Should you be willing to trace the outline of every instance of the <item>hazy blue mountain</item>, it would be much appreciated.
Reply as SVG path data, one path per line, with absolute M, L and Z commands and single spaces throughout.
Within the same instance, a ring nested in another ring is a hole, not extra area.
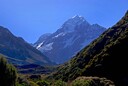
M 49 64 L 51 63 L 49 59 L 39 51 L 33 47 L 25 41 L 24 40 L 23 38 L 14 36 L 9 30 L 5 28 L 0 26 L 0 53 L 6 56 L 7 56 L 8 60 L 14 64 L 26 64 L 30 63 L 43 64 L 41 65 L 45 64 Z
M 50 37 L 51 33 L 47 33 L 45 34 L 44 34 L 41 36 L 40 37 L 36 43 L 35 44 L 38 44 L 42 42 L 42 41 L 47 39 L 49 35 Z M 35 46 L 36 46 L 37 45 L 35 45 Z
M 53 60 L 51 61 L 58 63 L 62 63 L 69 60 L 72 57 L 83 48 L 86 46 L 92 41 L 97 38 L 100 34 L 106 30 L 105 28 L 97 24 L 92 24 L 94 25 L 89 24 L 84 18 L 85 17 L 77 16 L 79 15 L 75 16 L 67 20 L 57 31 L 52 34 L 46 34 L 40 37 L 38 41 L 33 45 L 45 55 L 51 59 L 49 60 Z

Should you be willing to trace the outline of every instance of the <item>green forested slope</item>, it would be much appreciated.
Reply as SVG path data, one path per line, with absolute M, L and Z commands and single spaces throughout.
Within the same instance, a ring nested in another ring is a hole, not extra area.
M 52 77 L 53 77 L 56 79 L 61 79 L 65 81 L 73 80 L 79 76 L 94 76 L 105 77 L 115 82 L 116 85 L 123 86 L 127 86 L 128 84 L 128 70 L 127 72 L 128 64 L 128 59 L 127 61 L 128 53 L 128 11 L 127 11 L 123 18 L 116 24 L 103 33 L 99 38 L 94 41 L 88 46 L 86 47 L 80 52 L 72 59 L 68 62 L 58 68 L 58 71 L 54 73 Z

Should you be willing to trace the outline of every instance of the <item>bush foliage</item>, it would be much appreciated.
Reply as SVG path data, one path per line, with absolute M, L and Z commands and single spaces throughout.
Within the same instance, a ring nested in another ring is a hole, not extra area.
M 10 64 L 8 64 L 4 56 L 0 55 L 0 86 L 16 86 L 17 73 L 15 67 Z

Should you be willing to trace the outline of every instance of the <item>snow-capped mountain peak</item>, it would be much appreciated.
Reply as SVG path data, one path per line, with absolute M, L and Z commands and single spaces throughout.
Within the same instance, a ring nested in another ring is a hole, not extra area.
M 76 15 L 76 16 L 73 17 L 69 19 L 54 33 L 49 36 L 48 35 L 45 39 L 43 38 L 42 37 L 42 42 L 40 38 L 41 43 L 40 41 L 40 43 L 36 43 L 36 48 L 42 52 L 54 62 L 58 63 L 62 63 L 68 60 L 79 51 L 86 46 L 92 41 L 96 38 L 104 31 L 105 31 L 105 28 L 102 27 L 96 24 L 92 25 L 87 22 L 84 17 Z
M 77 15 L 76 15 L 72 17 L 72 19 L 79 20 L 80 19 L 81 20 L 85 20 L 84 17 Z
M 84 17 L 76 15 L 74 16 L 65 22 L 65 24 L 70 24 L 77 25 L 82 23 L 86 21 L 87 22 Z
M 79 26 L 79 25 L 83 24 L 87 26 L 91 25 L 86 21 L 84 17 L 76 15 L 66 21 L 61 27 L 58 31 L 58 32 L 62 32 L 63 31 L 65 33 L 70 33 L 75 31 L 75 27 Z

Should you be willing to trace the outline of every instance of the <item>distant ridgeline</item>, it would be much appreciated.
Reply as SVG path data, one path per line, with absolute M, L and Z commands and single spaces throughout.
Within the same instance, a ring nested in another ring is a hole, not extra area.
M 2 54 L 6 56 L 6 57 L 9 61 L 10 62 L 17 65 L 33 64 L 48 65 L 54 64 L 48 59 L 48 58 L 39 51 L 33 47 L 25 41 L 20 37 L 17 37 L 12 34 L 9 30 L 5 28 L 0 26 L 0 54 Z
M 86 46 L 100 35 L 106 30 L 105 28 L 97 24 L 92 24 L 92 25 L 87 22 L 84 18 L 85 17 L 77 16 L 79 15 L 75 16 L 69 19 L 65 22 L 64 23 L 57 31 L 51 34 L 46 34 L 42 35 L 39 39 L 34 45 L 38 50 L 39 50 L 45 55 L 50 58 L 50 60 L 59 64 L 63 63 L 71 59 L 71 57 L 73 57 L 78 52 Z
M 52 77 L 53 77 L 56 79 L 61 79 L 65 81 L 69 81 L 74 79 L 78 77 L 79 76 L 91 76 L 106 77 L 106 78 L 111 80 L 114 81 L 115 85 L 118 86 L 128 86 L 128 69 L 127 71 L 128 65 L 128 58 L 127 60 L 128 54 L 128 10 L 127 12 L 123 18 L 112 27 L 110 28 L 106 31 L 98 38 L 95 40 L 89 45 L 82 50 L 68 62 L 58 68 L 58 71 L 55 72 Z

